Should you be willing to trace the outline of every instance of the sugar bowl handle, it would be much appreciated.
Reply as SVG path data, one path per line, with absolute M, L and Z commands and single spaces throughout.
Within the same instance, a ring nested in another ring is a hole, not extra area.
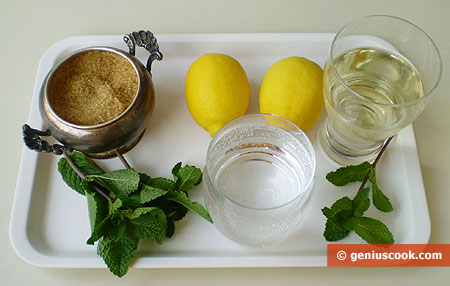
M 136 46 L 145 48 L 150 54 L 149 58 L 148 58 L 146 66 L 147 70 L 151 73 L 151 65 L 154 60 L 158 60 L 159 61 L 163 59 L 163 55 L 159 50 L 159 46 L 156 39 L 153 34 L 149 31 L 144 31 L 142 30 L 138 32 L 133 32 L 124 36 L 124 41 L 127 45 L 129 49 L 129 53 L 134 56 L 135 54 L 135 48 Z
M 53 153 L 57 155 L 62 155 L 64 150 L 70 152 L 74 150 L 70 147 L 57 144 L 50 145 L 47 141 L 41 139 L 40 136 L 51 136 L 50 132 L 33 129 L 25 123 L 22 127 L 23 139 L 26 146 L 30 149 L 38 152 L 42 152 Z

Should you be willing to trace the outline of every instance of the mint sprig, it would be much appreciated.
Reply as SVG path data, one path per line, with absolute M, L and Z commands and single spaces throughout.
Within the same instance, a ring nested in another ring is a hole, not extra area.
M 140 239 L 154 239 L 158 244 L 162 244 L 166 237 L 170 238 L 175 232 L 175 221 L 181 220 L 190 209 L 212 223 L 212 220 L 205 208 L 201 204 L 191 201 L 188 196 L 188 191 L 202 182 L 202 171 L 194 166 L 183 166 L 179 162 L 172 170 L 173 180 L 165 178 L 154 178 L 130 168 L 105 173 L 82 153 L 74 151 L 58 161 L 58 169 L 64 181 L 73 189 L 81 194 L 86 195 L 92 233 L 86 244 L 93 244 L 98 241 L 97 252 L 104 260 L 111 272 L 120 277 L 124 276 L 127 272 L 138 245 Z
M 378 220 L 373 218 L 363 216 L 366 211 L 370 208 L 370 191 L 372 191 L 372 204 L 379 210 L 383 212 L 390 212 L 394 209 L 389 199 L 381 190 L 377 184 L 375 167 L 386 148 L 392 139 L 392 136 L 385 143 L 373 164 L 366 162 L 356 165 L 342 167 L 333 172 L 327 173 L 326 178 L 328 181 L 336 186 L 343 186 L 353 182 L 363 182 L 354 198 L 344 197 L 336 201 L 330 208 L 324 207 L 321 211 L 327 219 L 325 226 L 324 236 L 327 241 L 337 241 L 343 239 L 352 231 L 359 235 L 362 239 L 371 244 L 390 244 L 394 243 L 393 235 L 385 224 Z M 369 180 L 371 184 L 371 188 L 364 188 Z

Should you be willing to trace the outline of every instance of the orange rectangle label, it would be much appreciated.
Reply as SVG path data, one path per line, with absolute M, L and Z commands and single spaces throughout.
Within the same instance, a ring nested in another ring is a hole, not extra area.
M 403 244 L 381 245 L 359 244 L 327 244 L 327 266 L 334 267 L 384 267 L 388 266 L 399 267 L 450 267 L 450 244 Z

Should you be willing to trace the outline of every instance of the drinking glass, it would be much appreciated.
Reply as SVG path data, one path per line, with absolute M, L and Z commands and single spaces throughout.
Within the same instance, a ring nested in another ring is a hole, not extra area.
M 396 17 L 375 15 L 357 19 L 343 27 L 336 35 L 332 43 L 329 57 L 325 66 L 323 91 L 326 110 L 328 116 L 321 131 L 320 142 L 323 149 L 332 159 L 343 165 L 354 164 L 373 159 L 386 140 L 414 121 L 424 109 L 439 83 L 442 67 L 439 51 L 430 37 L 422 30 L 413 24 Z
M 240 117 L 225 125 L 214 137 L 209 145 L 204 172 L 204 190 L 206 206 L 217 228 L 227 237 L 239 243 L 254 247 L 260 247 L 270 245 L 284 240 L 297 229 L 305 214 L 308 201 L 312 192 L 316 162 L 313 146 L 303 131 L 286 119 L 274 115 L 264 114 L 253 114 Z

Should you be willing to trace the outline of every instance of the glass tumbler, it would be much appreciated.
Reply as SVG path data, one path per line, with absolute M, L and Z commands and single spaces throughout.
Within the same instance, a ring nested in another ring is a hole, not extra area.
M 411 23 L 396 17 L 375 15 L 357 19 L 343 27 L 336 35 L 332 43 L 330 53 L 324 71 L 324 98 L 327 115 L 320 137 L 321 146 L 330 158 L 343 165 L 354 164 L 373 159 L 386 140 L 414 121 L 424 109 L 440 80 L 442 67 L 439 51 L 430 37 L 418 27 Z
M 223 127 L 214 137 L 209 145 L 204 172 L 204 190 L 206 206 L 216 226 L 224 235 L 238 243 L 254 247 L 261 247 L 281 242 L 296 230 L 304 217 L 313 186 L 316 162 L 313 146 L 303 131 L 286 119 L 274 115 L 264 114 L 253 114 L 243 116 L 232 121 Z

